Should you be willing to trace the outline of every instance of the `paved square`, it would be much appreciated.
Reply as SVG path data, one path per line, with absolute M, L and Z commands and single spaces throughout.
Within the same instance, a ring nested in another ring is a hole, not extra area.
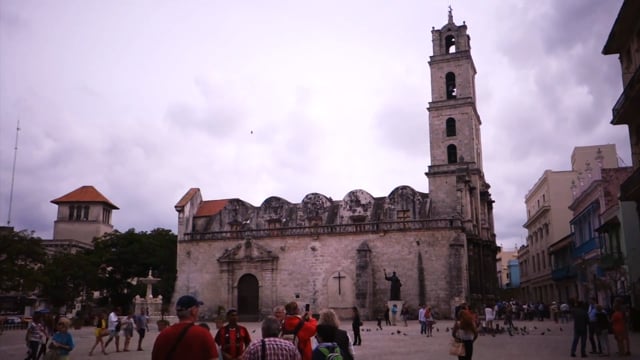
M 519 327 L 527 326 L 529 335 L 514 335 L 502 334 L 495 336 L 482 336 L 475 342 L 473 360 L 539 360 L 570 359 L 569 355 L 572 338 L 572 324 L 556 324 L 549 321 L 525 321 L 514 324 Z M 453 321 L 439 321 L 434 328 L 434 336 L 430 338 L 420 335 L 418 321 L 410 321 L 408 327 L 400 326 L 392 326 L 376 331 L 376 322 L 365 322 L 362 334 L 362 346 L 356 347 L 356 359 L 401 359 L 405 360 L 444 359 L 456 359 L 448 354 L 448 347 L 451 337 L 449 330 Z M 110 343 L 107 356 L 97 353 L 89 358 L 88 353 L 94 341 L 93 328 L 85 327 L 79 330 L 71 330 L 77 348 L 71 353 L 71 359 L 107 359 L 111 360 L 130 359 L 150 359 L 152 345 L 158 333 L 155 325 L 151 325 L 151 330 L 145 338 L 143 344 L 144 351 L 122 352 L 116 354 L 114 345 Z M 21 360 L 25 358 L 26 348 L 24 341 L 24 330 L 9 330 L 0 335 L 0 360 Z M 609 337 L 612 354 L 609 358 L 630 359 L 640 359 L 640 333 L 631 333 L 631 348 L 632 356 L 622 357 L 615 355 L 616 344 L 613 335 Z M 259 323 L 242 323 L 251 333 L 253 341 L 260 338 Z M 607 358 L 590 354 L 588 358 Z M 131 342 L 137 345 L 137 335 Z M 349 330 L 347 321 L 342 328 Z M 214 330 L 216 325 L 210 324 Z

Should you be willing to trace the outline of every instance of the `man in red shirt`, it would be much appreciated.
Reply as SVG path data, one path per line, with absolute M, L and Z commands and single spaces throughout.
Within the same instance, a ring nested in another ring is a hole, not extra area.
M 316 332 L 317 320 L 310 316 L 310 312 L 307 310 L 301 317 L 299 307 L 296 302 L 291 302 L 285 305 L 286 315 L 283 326 L 283 334 L 293 334 L 298 340 L 298 349 L 300 352 L 303 360 L 312 360 L 312 349 L 311 340 Z
M 154 344 L 152 352 L 152 360 L 188 359 L 193 360 L 218 360 L 218 352 L 211 333 L 206 329 L 199 326 L 194 326 L 194 322 L 198 319 L 199 306 L 203 304 L 194 297 L 189 295 L 184 295 L 176 303 L 176 313 L 180 321 L 159 333 Z
M 237 323 L 238 318 L 236 309 L 230 309 L 227 313 L 228 324 L 219 329 L 215 337 L 215 342 L 220 345 L 223 357 L 224 360 L 232 360 L 241 359 L 244 351 L 251 342 L 250 336 L 246 328 Z

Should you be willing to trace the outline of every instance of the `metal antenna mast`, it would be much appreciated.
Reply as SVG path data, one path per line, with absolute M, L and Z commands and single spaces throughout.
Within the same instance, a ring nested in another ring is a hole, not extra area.
M 17 123 L 15 143 L 14 150 L 14 156 L 12 168 L 12 172 L 10 192 L 9 199 L 8 216 L 7 225 L 10 225 L 11 219 L 11 214 L 13 194 L 15 174 L 18 146 L 18 139 L 20 128 L 19 118 L 17 122 Z

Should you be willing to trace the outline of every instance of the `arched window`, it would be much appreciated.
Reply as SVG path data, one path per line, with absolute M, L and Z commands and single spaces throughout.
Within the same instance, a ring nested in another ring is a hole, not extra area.
M 447 146 L 447 152 L 448 162 L 449 164 L 453 163 L 457 163 L 457 149 L 455 145 L 452 144 Z
M 457 94 L 456 93 L 456 83 L 455 74 L 452 72 L 448 72 L 445 77 L 446 81 L 446 89 L 447 99 L 455 99 Z
M 455 38 L 453 35 L 449 35 L 445 37 L 445 53 L 447 54 L 451 53 L 455 53 L 456 49 L 455 44 Z
M 447 137 L 451 137 L 456 136 L 456 120 L 453 118 L 448 118 L 446 121 L 446 135 Z

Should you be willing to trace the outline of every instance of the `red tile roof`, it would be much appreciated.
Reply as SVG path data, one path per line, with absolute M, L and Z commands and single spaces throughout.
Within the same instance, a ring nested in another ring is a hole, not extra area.
M 187 191 L 187 192 L 178 202 L 175 206 L 176 211 L 180 211 L 184 208 L 194 195 L 195 195 L 200 191 L 199 188 L 192 188 Z
M 212 200 L 202 201 L 194 217 L 200 217 L 214 215 L 221 211 L 225 207 L 229 200 L 227 198 L 222 200 Z
M 94 202 L 103 203 L 109 205 L 113 209 L 120 209 L 115 205 L 96 189 L 93 186 L 85 185 L 67 194 L 50 201 L 57 205 L 63 203 L 90 202 Z

